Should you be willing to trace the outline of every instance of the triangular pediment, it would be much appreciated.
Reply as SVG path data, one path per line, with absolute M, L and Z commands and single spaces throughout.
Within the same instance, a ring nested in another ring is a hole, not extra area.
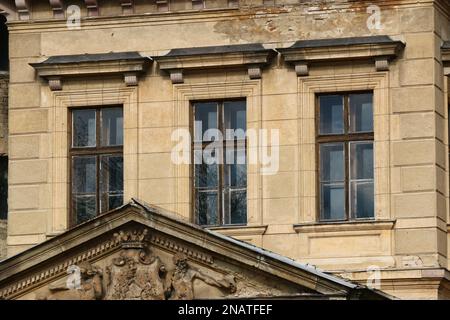
M 382 294 L 357 285 L 265 250 L 200 227 L 164 210 L 133 199 L 132 202 L 69 230 L 20 254 L 0 262 L 0 299 L 185 299 L 280 298 L 386 298 Z

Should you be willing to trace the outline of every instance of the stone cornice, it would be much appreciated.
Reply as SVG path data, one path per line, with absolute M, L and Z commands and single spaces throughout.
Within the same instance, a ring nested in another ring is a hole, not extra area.
M 184 79 L 183 74 L 187 71 L 200 69 L 229 68 L 233 68 L 240 67 L 247 68 L 250 79 L 257 79 L 261 77 L 261 68 L 269 63 L 273 57 L 278 53 L 271 49 L 266 49 L 260 44 L 246 44 L 244 45 L 234 45 L 207 47 L 173 49 L 167 54 L 163 56 L 153 57 L 159 64 L 159 69 L 168 72 L 173 83 L 183 83 Z
M 165 24 L 178 24 L 186 20 L 193 21 L 200 21 L 204 22 L 225 20 L 233 18 L 248 17 L 248 13 L 242 12 L 237 8 L 221 8 L 217 9 L 192 10 L 185 10 L 174 12 L 154 12 L 147 14 L 122 15 L 108 16 L 81 17 L 81 25 L 84 30 L 103 28 L 142 26 Z M 13 20 L 9 22 L 9 32 L 13 34 L 16 32 L 20 33 L 29 32 L 50 32 L 67 31 L 67 24 L 65 20 L 57 19 L 45 19 L 41 20 L 33 20 L 33 24 L 29 21 Z
M 350 60 L 367 60 L 375 62 L 376 71 L 387 71 L 389 68 L 389 61 L 396 58 L 405 45 L 399 41 L 395 41 L 386 36 L 372 36 L 370 37 L 359 37 L 349 38 L 312 40 L 298 41 L 290 47 L 286 48 L 276 48 L 282 55 L 285 61 L 294 65 L 298 76 L 307 76 L 309 73 L 309 67 L 316 62 L 331 62 Z
M 358 221 L 353 221 L 351 222 L 347 221 L 339 222 L 298 224 L 294 225 L 294 230 L 298 233 L 306 233 L 329 232 L 337 232 L 356 231 L 379 230 L 389 230 L 393 229 L 395 224 L 395 220 L 367 220 L 365 221 L 362 220 Z
M 127 86 L 132 86 L 137 85 L 137 76 L 145 71 L 152 60 L 148 57 L 144 57 L 136 52 L 125 52 L 123 53 L 89 54 L 83 55 L 57 56 L 51 57 L 45 61 L 38 63 L 29 64 L 36 70 L 38 75 L 48 81 L 51 90 L 62 90 L 62 81 L 64 78 L 77 77 L 81 76 L 85 77 L 103 75 L 122 75 Z
M 218 232 L 227 236 L 235 237 L 238 236 L 245 236 L 264 235 L 266 231 L 268 226 L 267 225 L 257 226 L 249 226 L 245 225 L 247 226 L 237 226 L 215 227 L 211 227 L 207 229 Z

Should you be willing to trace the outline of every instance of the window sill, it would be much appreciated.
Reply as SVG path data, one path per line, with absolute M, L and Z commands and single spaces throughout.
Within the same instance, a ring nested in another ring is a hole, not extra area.
M 327 232 L 352 231 L 379 230 L 390 230 L 394 227 L 396 220 L 362 220 L 360 221 L 350 221 L 328 222 L 321 222 L 300 224 L 296 224 L 293 226 L 294 230 L 298 233 Z
M 266 225 L 251 226 L 245 225 L 235 226 L 231 225 L 233 226 L 206 227 L 205 229 L 207 229 L 211 231 L 215 231 L 227 236 L 235 237 L 238 236 L 246 236 L 263 235 L 266 231 L 268 226 Z

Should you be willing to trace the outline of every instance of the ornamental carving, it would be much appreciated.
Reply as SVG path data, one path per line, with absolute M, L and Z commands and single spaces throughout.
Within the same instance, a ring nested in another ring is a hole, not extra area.
M 186 300 L 195 298 L 194 280 L 199 280 L 206 284 L 217 288 L 227 294 L 232 294 L 237 291 L 235 277 L 231 275 L 225 275 L 213 276 L 206 274 L 189 263 L 187 254 L 180 252 L 174 253 L 171 266 L 166 266 L 162 259 L 152 251 L 150 246 L 152 238 L 147 227 L 139 230 L 120 231 L 114 235 L 114 242 L 120 246 L 120 253 L 103 267 L 86 261 L 76 264 L 73 269 L 77 272 L 70 274 L 65 283 L 51 284 L 36 297 L 42 300 L 94 300 L 98 299 L 109 300 Z

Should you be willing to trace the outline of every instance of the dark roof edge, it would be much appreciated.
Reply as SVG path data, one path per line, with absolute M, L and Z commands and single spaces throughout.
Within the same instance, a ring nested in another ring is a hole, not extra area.
M 213 46 L 201 47 L 179 48 L 171 49 L 167 54 L 154 58 L 177 57 L 195 56 L 202 55 L 218 54 L 237 53 L 254 53 L 265 52 L 269 53 L 271 52 L 275 53 L 276 51 L 272 49 L 267 49 L 260 43 L 254 43 L 252 44 L 243 44 L 231 45 Z
M 158 207 L 153 206 L 133 197 L 130 203 L 133 206 L 141 207 L 144 211 L 149 212 L 173 219 L 181 223 L 200 230 L 230 243 L 236 244 L 253 252 L 256 254 L 264 256 L 267 258 L 280 262 L 313 274 L 320 278 L 322 278 L 348 288 L 350 294 L 359 296 L 370 297 L 376 296 L 380 299 L 394 299 L 396 298 L 382 291 L 359 284 L 343 278 L 337 275 L 322 271 L 314 266 L 313 265 L 301 263 L 289 258 L 268 250 L 256 246 L 251 244 L 222 234 L 215 231 L 206 229 L 183 218 Z
M 300 40 L 296 42 L 291 46 L 286 48 L 277 48 L 276 50 L 281 52 L 293 49 L 320 48 L 323 47 L 351 46 L 354 45 L 376 45 L 391 44 L 395 44 L 403 46 L 405 45 L 403 42 L 394 40 L 386 35 L 380 35 L 378 36 L 350 37 L 344 38 L 336 38 L 305 40 Z
M 42 62 L 38 63 L 30 63 L 32 67 L 50 65 L 65 64 L 99 62 L 106 61 L 129 60 L 153 60 L 149 57 L 141 56 L 136 50 L 131 52 L 114 52 L 95 54 L 87 54 L 67 55 L 51 56 L 46 60 Z

